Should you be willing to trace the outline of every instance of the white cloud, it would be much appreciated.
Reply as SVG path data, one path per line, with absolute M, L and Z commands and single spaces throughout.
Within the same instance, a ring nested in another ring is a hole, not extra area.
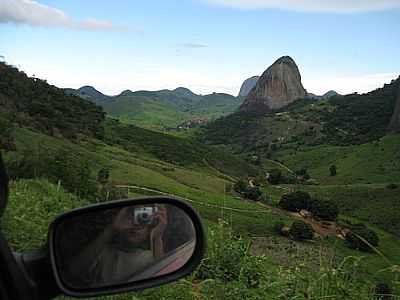
M 75 20 L 67 15 L 61 10 L 30 0 L 0 0 L 0 23 L 26 24 L 27 25 L 39 27 L 61 27 L 84 30 L 95 31 L 116 31 L 127 30 L 126 27 L 117 26 L 109 22 L 95 19 L 79 20 Z
M 312 78 L 307 78 L 303 77 L 303 84 L 307 91 L 318 95 L 322 95 L 329 90 L 334 90 L 341 94 L 348 94 L 356 92 L 361 93 L 365 93 L 381 87 L 386 83 L 390 83 L 392 79 L 396 79 L 399 75 L 399 73 L 378 73 L 376 74 L 367 74 L 358 76 L 330 77 L 318 77 L 318 79 Z
M 209 46 L 206 44 L 200 43 L 196 43 L 191 42 L 187 43 L 179 44 L 180 47 L 187 48 L 205 48 Z
M 400 8 L 400 0 L 203 0 L 201 1 L 216 5 L 244 9 L 279 9 L 300 11 L 319 12 L 335 12 L 339 13 L 348 12 L 358 12 L 384 10 L 395 8 Z

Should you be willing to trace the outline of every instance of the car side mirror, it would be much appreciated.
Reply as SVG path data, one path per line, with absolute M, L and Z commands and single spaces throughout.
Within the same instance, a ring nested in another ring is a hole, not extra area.
M 192 272 L 198 265 L 203 257 L 205 246 L 205 238 L 201 219 L 192 207 L 182 201 L 167 197 L 149 197 L 145 198 L 110 202 L 98 204 L 74 210 L 60 216 L 51 224 L 49 232 L 49 249 L 52 268 L 57 283 L 61 291 L 68 296 L 79 297 L 86 297 L 140 290 L 174 281 Z

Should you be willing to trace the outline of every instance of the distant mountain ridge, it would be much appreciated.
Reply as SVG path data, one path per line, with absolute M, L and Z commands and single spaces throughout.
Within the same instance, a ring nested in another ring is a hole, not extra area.
M 125 90 L 118 95 L 114 96 L 106 96 L 89 85 L 76 90 L 72 89 L 65 89 L 66 93 L 78 96 L 91 101 L 103 107 L 106 112 L 112 116 L 120 118 L 130 123 L 147 128 L 160 129 L 171 128 L 176 127 L 180 124 L 198 118 L 213 119 L 234 112 L 244 100 L 228 94 L 222 93 L 213 93 L 206 95 L 199 95 L 184 87 L 179 87 L 173 90 L 163 89 L 165 90 L 151 91 L 141 90 L 137 91 Z
M 63 90 L 66 94 L 78 96 L 85 99 L 89 100 L 95 103 L 99 104 L 102 102 L 109 100 L 111 97 L 104 94 L 99 91 L 92 86 L 86 86 L 83 86 L 78 89 L 67 88 Z
M 312 93 L 307 93 L 305 97 L 305 98 L 317 100 L 323 100 L 328 99 L 335 96 L 340 96 L 340 94 L 333 90 L 331 90 L 320 96 Z

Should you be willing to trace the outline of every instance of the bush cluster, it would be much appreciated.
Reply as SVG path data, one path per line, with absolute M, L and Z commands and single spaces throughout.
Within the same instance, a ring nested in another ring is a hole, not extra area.
M 298 180 L 297 180 L 296 176 L 292 175 L 286 175 L 286 176 L 282 174 L 281 170 L 277 169 L 273 169 L 269 171 L 268 183 L 275 185 L 276 184 L 293 184 L 297 183 Z
M 127 195 L 114 187 L 109 180 L 110 169 L 106 168 L 100 169 L 95 178 L 96 171 L 93 165 L 88 158 L 72 151 L 68 149 L 51 150 L 39 147 L 36 151 L 23 151 L 12 156 L 6 162 L 8 175 L 13 179 L 26 179 L 45 178 L 55 184 L 59 184 L 66 190 L 82 198 L 84 198 L 92 202 L 96 202 L 126 198 Z
M 370 229 L 363 224 L 356 224 L 358 225 L 353 225 L 350 232 L 346 234 L 346 239 L 347 243 L 350 248 L 359 250 L 364 251 L 373 251 L 373 247 L 378 247 L 379 243 L 379 238 L 376 232 Z
M 235 191 L 243 196 L 244 198 L 256 201 L 259 201 L 262 195 L 262 193 L 259 187 L 257 186 L 252 187 L 242 180 L 239 180 L 239 181 L 235 183 L 234 188 Z
M 311 225 L 302 221 L 295 221 L 291 226 L 289 232 L 293 239 L 301 241 L 304 240 L 309 240 L 313 239 L 314 233 L 314 231 Z
M 291 193 L 285 194 L 281 197 L 279 204 L 280 207 L 286 210 L 296 212 L 300 211 L 302 209 L 309 209 L 311 201 L 311 197 L 309 193 L 301 191 L 296 191 Z
M 274 232 L 281 235 L 282 233 L 282 229 L 284 228 L 285 224 L 284 222 L 280 221 L 279 221 L 275 223 L 273 228 Z
M 386 187 L 386 188 L 391 190 L 396 189 L 399 187 L 397 184 L 391 183 L 392 184 L 388 184 Z
M 289 211 L 298 212 L 303 209 L 310 211 L 313 215 L 321 219 L 326 220 L 336 220 L 339 212 L 338 206 L 334 202 L 323 199 L 312 198 L 309 193 L 302 191 L 294 191 L 296 192 L 289 193 L 282 196 L 279 205 L 281 208 Z

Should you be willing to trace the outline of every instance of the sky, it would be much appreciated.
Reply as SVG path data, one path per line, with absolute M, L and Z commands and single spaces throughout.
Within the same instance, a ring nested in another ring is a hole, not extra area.
M 342 94 L 355 92 L 364 93 L 379 87 L 400 76 L 400 0 L 149 0 L 145 1 L 137 0 L 58 0 L 0 0 L 0 54 L 7 63 L 17 66 L 29 75 L 44 79 L 59 87 L 77 88 L 84 85 L 91 85 L 103 93 L 115 95 L 126 89 L 135 90 L 156 90 L 184 86 L 199 94 L 218 92 L 237 94 L 243 81 L 249 77 L 262 74 L 275 60 L 284 55 L 289 55 L 295 60 L 301 72 L 303 85 L 309 93 L 322 94 L 329 90 L 335 90 Z

